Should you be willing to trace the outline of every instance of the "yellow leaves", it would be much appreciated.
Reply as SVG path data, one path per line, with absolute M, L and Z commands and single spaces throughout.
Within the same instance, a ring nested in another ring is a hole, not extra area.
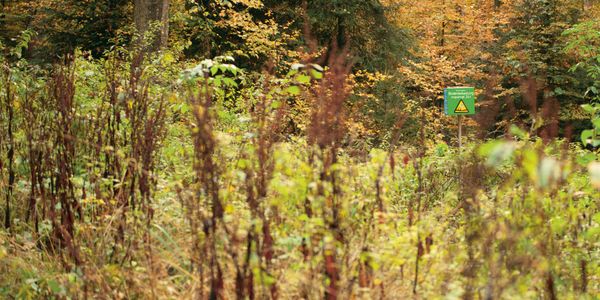
M 231 205 L 232 204 L 227 204 L 225 207 L 225 213 L 228 214 L 234 214 L 235 210 L 235 206 Z M 228 192 L 233 192 L 230 188 Z M 232 187 L 231 185 L 230 187 Z
M 0 262 L 4 262 L 3 258 L 4 259 L 8 255 L 8 251 L 6 247 L 3 245 L 7 242 L 7 238 L 8 238 L 4 232 L 0 232 Z
M 362 137 L 369 136 L 376 134 L 375 130 L 370 129 L 365 126 L 362 122 L 358 121 L 353 118 L 350 118 L 347 123 L 348 131 L 348 132 L 350 136 L 357 139 Z
M 175 62 L 176 60 L 175 56 L 170 52 L 166 52 L 162 57 L 162 60 L 163 66 L 166 66 L 171 64 Z
M 81 204 L 85 206 L 92 205 L 96 205 L 101 206 L 106 204 L 104 200 L 95 198 L 96 197 L 89 197 L 82 200 L 81 199 Z
M 170 96 L 169 94 L 168 99 L 169 103 L 174 104 L 180 103 L 181 101 L 176 93 L 170 93 Z
M 350 78 L 355 82 L 355 89 L 361 89 L 372 88 L 379 82 L 391 79 L 392 77 L 391 75 L 387 75 L 379 72 L 372 73 L 365 70 L 359 70 L 354 74 Z
M 243 47 L 232 52 L 236 55 L 251 58 L 256 58 L 267 57 L 277 62 L 284 57 L 292 57 L 296 56 L 284 46 L 298 39 L 299 32 L 295 32 L 289 33 L 285 32 L 285 26 L 280 25 L 272 19 L 270 13 L 267 13 L 267 18 L 261 21 L 254 19 L 247 9 L 241 10 L 230 8 L 226 6 L 220 6 L 221 10 L 218 15 L 222 18 L 215 25 L 233 33 L 243 40 Z M 233 2 L 242 4 L 248 8 L 261 8 L 263 5 L 261 1 L 253 0 L 242 0 Z
M 443 1 L 425 0 L 388 0 L 384 3 L 390 7 L 389 17 L 401 26 L 410 28 L 418 38 L 419 51 L 415 55 L 423 60 L 422 64 L 412 71 L 405 67 L 401 71 L 406 73 L 418 85 L 431 92 L 438 91 L 441 87 L 452 84 L 460 84 L 465 78 L 474 79 L 479 79 L 483 77 L 481 66 L 470 63 L 483 59 L 494 59 L 488 55 L 482 58 L 485 47 L 495 40 L 494 31 L 502 24 L 506 24 L 511 16 L 510 3 L 506 2 L 498 8 L 494 7 L 493 1 L 484 2 L 469 0 L 447 0 Z M 425 72 L 421 79 L 415 74 Z M 427 84 L 433 78 L 434 84 Z
M 12 105 L 15 110 L 18 110 L 21 106 L 20 100 L 19 102 L 17 98 L 16 100 L 12 102 Z
M 249 8 L 259 9 L 263 7 L 264 5 L 261 0 L 230 0 L 235 3 L 242 4 Z

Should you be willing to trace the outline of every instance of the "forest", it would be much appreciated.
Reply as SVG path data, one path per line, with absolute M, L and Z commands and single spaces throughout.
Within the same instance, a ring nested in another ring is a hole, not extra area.
M 549 299 L 600 299 L 600 0 L 1 0 L 0 15 L 0 299 Z

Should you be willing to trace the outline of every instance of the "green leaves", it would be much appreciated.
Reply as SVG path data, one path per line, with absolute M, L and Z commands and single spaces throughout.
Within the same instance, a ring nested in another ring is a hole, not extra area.
M 512 124 L 510 127 L 510 133 L 516 137 L 522 140 L 528 140 L 529 138 L 529 134 L 516 125 Z
M 576 158 L 577 163 L 581 166 L 588 166 L 588 164 L 596 160 L 597 156 L 597 155 L 591 152 L 586 152 L 586 153 L 579 155 Z
M 498 167 L 511 157 L 517 148 L 517 144 L 513 142 L 507 141 L 501 141 L 496 140 L 485 143 L 479 149 L 479 155 L 486 158 L 486 165 L 492 167 Z
M 563 234 L 568 224 L 568 223 L 563 217 L 559 216 L 557 216 L 550 221 L 552 232 L 555 234 Z
M 229 78 L 224 76 L 230 75 L 237 76 L 240 71 L 235 65 L 223 62 L 234 60 L 229 56 L 218 56 L 213 59 L 206 59 L 202 61 L 194 67 L 189 69 L 186 69 L 180 73 L 180 80 L 190 81 L 194 81 L 201 78 L 206 78 L 210 77 L 219 78 Z M 232 82 L 228 82 L 228 85 L 235 86 Z
M 567 37 L 567 44 L 564 51 L 568 53 L 575 53 L 584 57 L 594 57 L 600 54 L 600 48 L 595 42 L 600 39 L 600 31 L 598 27 L 598 23 L 594 21 L 590 21 L 588 22 L 580 23 L 564 31 L 562 35 Z
M 322 79 L 324 70 L 320 65 L 314 64 L 305 65 L 303 64 L 296 63 L 291 66 L 290 72 L 288 72 L 288 77 L 294 76 L 295 80 L 300 84 L 304 85 L 308 85 L 313 79 L 318 80 Z
M 592 138 L 594 134 L 594 130 L 588 129 L 590 130 L 584 130 L 581 134 L 581 140 L 584 145 L 588 144 L 592 144 L 592 142 L 591 138 Z
M 559 180 L 561 176 L 561 167 L 557 160 L 551 157 L 544 157 L 541 161 L 538 170 L 538 186 L 542 188 L 546 188 L 550 186 Z
M 289 86 L 291 87 L 286 88 L 285 92 L 291 95 L 295 96 L 299 95 L 301 91 L 299 87 L 297 86 Z
M 591 120 L 593 127 L 589 129 L 582 131 L 581 136 L 581 142 L 585 145 L 591 145 L 594 147 L 600 146 L 600 104 L 597 103 L 593 104 L 585 104 L 580 107 L 591 116 Z
M 310 72 L 313 77 L 313 78 L 318 79 L 322 79 L 323 77 L 323 73 L 319 71 L 312 69 L 311 68 Z
M 523 172 L 532 184 L 541 189 L 546 189 L 551 187 L 561 179 L 565 174 L 561 162 L 552 156 L 544 155 L 543 152 L 538 151 L 533 147 L 531 142 L 518 142 L 509 141 L 495 140 L 486 143 L 479 147 L 478 153 L 482 157 L 486 158 L 485 163 L 486 166 L 493 167 L 497 169 L 506 164 L 504 163 L 514 158 L 517 162 L 517 166 L 511 168 L 518 168 L 516 174 Z
M 309 84 L 311 80 L 311 77 L 307 75 L 301 74 L 297 76 L 296 79 L 300 84 Z
M 589 114 L 594 115 L 599 108 L 600 110 L 600 108 L 595 105 L 589 104 L 584 104 L 580 106 L 583 110 Z
M 31 40 L 35 35 L 35 31 L 31 30 L 32 29 L 28 29 L 21 32 L 21 34 L 17 40 L 17 44 L 10 50 L 11 54 L 19 59 L 22 57 L 22 51 L 27 48 Z
M 49 280 L 47 283 L 48 287 L 53 295 L 60 295 L 64 294 L 65 290 L 65 288 L 58 282 L 54 280 Z
M 448 145 L 447 144 L 442 142 L 443 143 L 439 143 L 436 145 L 436 149 L 435 151 L 438 157 L 444 157 L 448 151 L 449 149 Z

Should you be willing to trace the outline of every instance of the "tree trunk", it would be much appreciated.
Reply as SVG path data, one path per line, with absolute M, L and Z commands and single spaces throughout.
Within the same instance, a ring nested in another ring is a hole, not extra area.
M 162 48 L 167 46 L 168 44 L 169 28 L 169 10 L 170 0 L 162 0 L 161 12 L 160 19 L 162 24 L 160 42 L 160 47 Z
M 11 76 L 9 70 L 6 73 L 6 99 L 8 119 L 8 133 L 7 131 L 8 147 L 7 159 L 8 165 L 8 187 L 6 193 L 6 202 L 4 224 L 5 228 L 11 230 L 11 209 L 10 204 L 13 196 L 13 192 L 15 180 L 14 159 L 15 150 L 13 130 L 14 114 L 14 106 L 13 108 L 14 95 L 11 89 Z M 2 165 L 0 162 L 0 166 Z
M 150 44 L 150 50 L 156 50 L 162 47 L 167 47 L 169 27 L 168 23 L 169 19 L 169 0 L 134 0 L 134 22 L 139 35 L 143 38 L 144 34 L 150 29 L 150 25 L 159 20 L 162 24 L 160 28 L 160 31 L 155 33 L 155 37 L 152 37 L 153 40 Z
M 150 11 L 149 4 L 150 0 L 134 0 L 134 19 L 135 25 L 139 35 L 143 35 L 147 29 L 149 20 Z

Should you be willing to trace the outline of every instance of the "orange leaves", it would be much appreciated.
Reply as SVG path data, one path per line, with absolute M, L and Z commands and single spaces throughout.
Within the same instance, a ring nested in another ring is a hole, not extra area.
M 419 1 L 413 0 L 389 0 L 385 3 L 394 8 L 392 13 L 395 21 L 402 26 L 409 27 L 419 39 L 419 46 L 418 53 L 413 53 L 422 61 L 409 67 L 404 67 L 400 70 L 409 75 L 412 81 L 426 91 L 437 93 L 443 86 L 464 84 L 465 79 L 477 80 L 482 78 L 482 66 L 474 62 L 481 59 L 486 47 L 490 46 L 496 39 L 494 32 L 502 25 L 506 24 L 510 15 L 510 1 L 503 1 L 504 5 L 496 8 L 491 0 L 485 3 L 469 0 Z M 413 73 L 422 73 L 421 78 Z M 486 59 L 493 58 L 487 54 Z

